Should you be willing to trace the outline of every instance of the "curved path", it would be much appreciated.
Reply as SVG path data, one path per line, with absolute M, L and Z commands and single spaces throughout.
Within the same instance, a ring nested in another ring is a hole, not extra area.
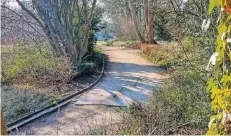
M 99 84 L 90 91 L 89 91 L 79 98 L 77 99 L 75 104 L 79 105 L 80 104 L 96 104 L 116 106 L 128 106 L 130 103 L 135 101 L 143 103 L 147 102 L 151 91 L 152 91 L 153 86 L 157 87 L 161 83 L 164 76 L 156 73 L 162 72 L 162 70 L 153 66 L 153 64 L 144 59 L 138 55 L 138 50 L 126 49 L 122 47 L 114 47 L 100 46 L 108 56 L 109 60 L 109 66 L 105 76 Z
M 107 69 L 103 78 L 96 86 L 87 92 L 73 99 L 71 104 L 64 108 L 62 108 L 60 112 L 53 113 L 49 115 L 43 117 L 19 129 L 19 134 L 56 135 L 66 135 L 83 134 L 91 129 L 94 125 L 103 126 L 109 126 L 112 124 L 119 123 L 120 120 L 123 113 L 122 112 L 118 112 L 118 108 L 111 108 L 115 106 L 120 107 L 126 106 L 130 103 L 136 101 L 143 103 L 147 102 L 150 95 L 153 87 L 158 87 L 167 76 L 159 73 L 163 71 L 162 70 L 153 66 L 153 64 L 143 58 L 138 54 L 139 50 L 130 49 L 126 49 L 121 47 L 111 47 L 101 46 L 101 47 L 109 59 Z

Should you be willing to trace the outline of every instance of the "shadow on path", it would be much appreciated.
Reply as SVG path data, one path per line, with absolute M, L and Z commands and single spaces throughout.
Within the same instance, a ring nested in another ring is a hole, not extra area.
M 142 58 L 138 55 L 137 51 L 131 50 L 124 50 L 121 48 L 117 49 L 113 49 L 113 47 L 107 47 L 107 50 L 104 50 L 108 56 L 109 60 L 108 64 L 109 63 L 105 77 L 102 80 L 96 87 L 82 95 L 81 97 L 76 100 L 76 105 L 104 105 L 123 106 L 127 106 L 134 101 L 142 103 L 146 103 L 147 102 L 154 87 L 159 87 L 163 80 L 167 77 L 159 74 L 165 70 L 158 67 L 152 66 L 154 65 Z

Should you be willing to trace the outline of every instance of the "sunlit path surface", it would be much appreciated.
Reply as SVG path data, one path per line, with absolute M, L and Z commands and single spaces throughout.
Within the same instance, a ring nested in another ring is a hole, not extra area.
M 158 87 L 162 82 L 162 81 L 166 76 L 158 74 L 162 71 L 161 69 L 153 66 L 153 64 L 142 58 L 138 54 L 138 50 L 133 50 L 125 49 L 121 47 L 108 47 L 102 46 L 104 52 L 108 55 L 109 59 L 108 67 L 104 77 L 100 83 L 95 87 L 91 90 L 87 92 L 80 97 L 76 99 L 76 105 L 93 105 L 98 104 L 102 105 L 123 106 L 127 106 L 134 101 L 138 102 L 143 103 L 147 102 L 153 88 L 154 87 Z

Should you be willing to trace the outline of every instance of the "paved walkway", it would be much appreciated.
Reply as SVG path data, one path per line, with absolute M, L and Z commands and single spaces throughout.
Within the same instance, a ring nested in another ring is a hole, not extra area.
M 159 68 L 154 67 L 151 63 L 146 60 L 139 55 L 139 50 L 127 49 L 120 47 L 110 47 L 102 46 L 104 53 L 108 55 L 109 61 L 104 77 L 99 84 L 87 92 L 73 99 L 73 102 L 66 107 L 61 109 L 60 113 L 53 113 L 49 115 L 43 117 L 19 129 L 20 134 L 53 135 L 69 135 L 84 134 L 88 131 L 92 129 L 95 125 L 100 126 L 109 126 L 112 124 L 119 123 L 121 119 L 123 113 L 118 111 L 119 108 L 113 108 L 106 105 L 122 107 L 125 106 L 134 101 L 137 101 L 143 103 L 147 102 L 150 95 L 153 87 L 158 87 L 163 79 L 167 78 L 167 75 L 157 74 L 163 71 Z
M 138 54 L 138 50 L 133 50 L 125 49 L 122 47 L 108 47 L 102 46 L 104 52 L 108 55 L 109 59 L 109 64 L 108 71 L 106 71 L 106 75 L 99 84 L 90 91 L 89 91 L 82 96 L 76 100 L 76 105 L 83 104 L 85 105 L 88 104 L 92 105 L 93 104 L 109 105 L 116 106 L 128 106 L 130 103 L 135 101 L 143 103 L 147 102 L 152 90 L 153 86 L 158 87 L 162 81 L 164 77 L 156 72 L 161 72 L 161 69 L 153 66 L 153 64 L 142 58 Z

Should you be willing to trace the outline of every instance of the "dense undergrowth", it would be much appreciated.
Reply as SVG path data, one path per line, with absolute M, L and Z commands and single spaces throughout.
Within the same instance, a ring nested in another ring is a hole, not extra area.
M 70 75 L 70 66 L 67 57 L 53 57 L 50 47 L 44 44 L 39 47 L 32 45 L 25 45 L 22 43 L 18 46 L 10 46 L 2 47 L 2 63 L 1 82 L 8 85 L 11 84 L 17 85 L 27 89 L 42 89 L 53 86 L 61 86 L 67 83 L 69 79 Z M 87 55 L 78 68 L 78 73 L 85 73 L 89 72 L 91 73 L 96 71 L 94 70 L 98 70 L 102 67 L 103 57 L 102 52 L 100 48 L 95 47 L 92 53 L 88 54 Z
M 9 46 L 2 46 L 1 54 L 2 60 L 2 68 L 1 75 L 2 91 L 1 89 L 2 97 L 2 105 L 6 122 L 9 123 L 14 121 L 36 111 L 40 110 L 46 106 L 51 105 L 55 101 L 59 100 L 66 96 L 71 94 L 74 91 L 78 91 L 88 86 L 98 75 L 102 68 L 104 55 L 102 53 L 101 49 L 96 47 L 93 50 L 91 54 L 87 54 L 85 58 L 80 65 L 76 73 L 81 73 L 81 77 L 76 77 L 75 81 L 71 79 L 69 62 L 67 57 L 54 57 L 47 43 L 37 46 L 33 44 L 28 44 L 20 43 L 19 45 Z M 94 77 L 89 76 L 94 74 Z
M 206 90 L 206 81 L 209 76 L 208 72 L 205 70 L 210 51 L 203 42 L 203 38 L 191 38 L 189 41 L 187 36 L 186 40 L 182 40 L 182 45 L 175 43 L 170 43 L 166 45 L 144 45 L 134 44 L 134 46 L 138 46 L 141 50 L 141 55 L 151 61 L 157 66 L 165 67 L 170 75 L 170 78 L 165 82 L 161 88 L 155 88 L 147 106 L 136 103 L 129 106 L 128 115 L 126 115 L 116 131 L 106 129 L 101 132 L 120 134 L 144 135 L 151 134 L 198 134 L 198 135 L 206 133 L 209 120 L 210 110 L 210 98 L 205 90 Z
M 22 43 L 18 45 L 20 46 L 10 46 L 2 47 L 2 65 L 1 82 L 4 84 L 16 84 L 20 86 L 24 87 L 28 89 L 38 88 L 45 88 L 48 86 L 59 84 L 63 81 L 67 80 L 67 79 L 69 75 L 69 67 L 67 58 L 61 57 L 63 58 L 57 58 L 53 57 L 52 52 L 51 52 L 49 47 L 45 44 L 43 44 L 39 47 L 38 47 L 34 45 L 26 45 Z
M 141 50 L 141 56 L 146 58 L 147 59 L 151 61 L 156 65 L 158 66 L 165 67 L 167 68 L 172 66 L 178 64 L 183 61 L 183 57 L 181 56 L 180 55 L 180 49 L 176 46 L 178 45 L 170 44 L 168 45 L 142 45 Z M 170 54 L 172 55 L 169 55 Z

